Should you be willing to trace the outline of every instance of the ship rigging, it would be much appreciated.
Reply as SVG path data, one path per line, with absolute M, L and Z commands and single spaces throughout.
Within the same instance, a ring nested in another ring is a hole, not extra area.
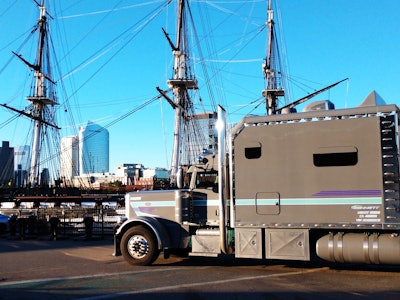
M 157 87 L 158 94 L 154 97 L 110 122 L 104 128 L 109 127 L 162 97 L 167 101 L 174 111 L 173 143 L 171 169 L 171 185 L 176 186 L 179 182 L 180 170 L 196 162 L 203 151 L 210 153 L 218 151 L 214 129 L 216 117 L 216 102 L 228 107 L 224 92 L 220 92 L 216 101 L 213 88 L 222 86 L 221 74 L 224 68 L 233 61 L 241 50 L 234 51 L 223 66 L 212 69 L 212 75 L 208 75 L 204 62 L 215 60 L 220 52 L 215 51 L 213 46 L 210 47 L 212 54 L 207 53 L 207 58 L 203 57 L 201 47 L 213 40 L 206 35 L 214 30 L 211 25 L 200 42 L 195 24 L 201 24 L 204 20 L 199 21 L 194 19 L 191 7 L 191 1 L 178 0 L 165 2 L 148 14 L 148 20 L 141 19 L 127 30 L 118 37 L 121 41 L 114 37 L 107 46 L 118 49 L 114 55 L 80 86 L 78 90 L 107 64 L 157 16 L 172 3 L 176 3 L 177 15 L 175 37 L 171 38 L 167 28 L 162 30 L 173 55 L 172 75 L 167 81 L 168 89 Z M 33 63 L 18 51 L 13 52 L 14 57 L 27 66 L 34 75 L 31 92 L 26 98 L 30 104 L 24 109 L 17 109 L 7 103 L 1 105 L 19 116 L 28 117 L 33 123 L 33 137 L 31 145 L 31 162 L 29 170 L 29 186 L 34 187 L 44 182 L 40 174 L 46 169 L 53 170 L 51 177 L 60 182 L 57 162 L 60 152 L 60 127 L 57 123 L 56 113 L 62 104 L 66 111 L 71 109 L 57 98 L 56 85 L 60 85 L 61 81 L 84 67 L 109 50 L 104 47 L 73 70 L 63 75 L 54 76 L 52 56 L 54 52 L 52 48 L 48 21 L 52 19 L 45 6 L 45 0 L 35 2 L 39 8 L 39 18 L 32 33 L 36 33 L 36 56 Z M 269 0 L 267 6 L 268 21 L 253 34 L 257 36 L 267 28 L 267 53 L 263 66 L 265 84 L 261 101 L 269 115 L 282 113 L 341 82 L 336 83 L 289 104 L 280 102 L 280 98 L 288 95 L 286 79 L 288 79 L 279 49 L 272 1 Z M 199 89 L 207 88 L 209 105 L 205 108 Z M 201 76 L 205 83 L 200 85 L 195 72 L 195 63 L 203 68 Z M 245 37 L 239 44 L 251 41 L 253 37 Z M 124 44 L 119 48 L 115 45 L 119 43 Z M 45 152 L 50 149 L 50 153 Z
M 289 88 L 289 76 L 286 63 L 281 53 L 281 48 L 279 47 L 276 27 L 276 23 L 274 19 L 274 9 L 272 0 L 268 0 L 267 7 L 267 14 L 268 18 L 266 24 L 268 30 L 267 41 L 267 54 L 262 67 L 263 70 L 266 88 L 262 91 L 262 95 L 265 99 L 267 114 L 270 115 L 285 113 L 289 113 L 295 111 L 295 107 L 300 104 L 307 101 L 316 96 L 330 89 L 349 79 L 346 78 L 323 88 L 315 91 L 293 102 L 289 103 L 286 90 Z M 283 98 L 285 101 L 279 107 L 279 101 Z
M 45 6 L 45 0 L 41 0 L 40 4 L 38 3 L 40 14 L 37 24 L 34 30 L 37 34 L 37 46 L 36 61 L 32 63 L 23 58 L 22 55 L 14 52 L 12 53 L 17 57 L 34 72 L 34 82 L 31 95 L 25 98 L 30 102 L 28 109 L 24 111 L 15 109 L 4 104 L 2 106 L 34 120 L 32 147 L 31 150 L 31 160 L 29 172 L 29 184 L 32 188 L 39 184 L 40 169 L 43 168 L 42 163 L 45 159 L 45 155 L 42 151 L 45 142 L 44 138 L 46 130 L 52 130 L 59 139 L 59 135 L 57 132 L 60 128 L 57 126 L 55 116 L 55 106 L 58 105 L 57 98 L 55 92 L 55 83 L 52 78 L 53 72 L 51 67 L 49 38 L 48 34 L 49 30 L 49 26 L 47 20 L 48 17 Z
M 170 99 L 158 86 L 157 89 L 171 105 L 174 110 L 174 130 L 171 169 L 170 183 L 172 187 L 178 185 L 178 178 L 180 170 L 184 166 L 189 166 L 195 162 L 203 150 L 212 152 L 217 150 L 215 129 L 216 113 L 212 111 L 208 113 L 197 114 L 195 110 L 191 92 L 198 89 L 198 84 L 195 76 L 193 73 L 188 34 L 188 30 L 189 19 L 193 23 L 189 2 L 184 0 L 179 0 L 177 7 L 176 39 L 175 43 L 171 40 L 164 28 L 163 31 L 172 49 L 174 60 L 173 75 L 171 79 L 167 81 L 168 87 L 173 91 L 173 99 Z M 207 121 L 206 129 L 200 125 L 201 119 Z

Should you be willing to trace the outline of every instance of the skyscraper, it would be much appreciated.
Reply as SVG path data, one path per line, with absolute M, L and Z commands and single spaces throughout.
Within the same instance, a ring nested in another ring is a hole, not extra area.
M 30 147 L 29 145 L 25 145 L 23 146 L 15 146 L 14 149 L 14 170 L 18 170 L 18 166 L 20 165 L 22 170 L 27 171 L 29 170 L 30 166 Z
M 9 142 L 7 141 L 3 141 L 2 143 L 2 147 L 0 147 L 0 185 L 8 185 L 11 180 L 12 180 L 14 171 L 14 148 L 10 147 L 9 146 Z
M 72 181 L 73 177 L 79 175 L 79 142 L 77 136 L 69 136 L 61 139 L 60 160 L 60 174 L 61 178 L 65 181 L 65 183 L 69 185 Z
M 79 129 L 79 165 L 80 175 L 92 173 L 100 173 L 109 172 L 109 134 L 108 130 L 101 126 L 90 121 L 89 120 L 86 126 Z
M 30 167 L 30 147 L 29 145 L 25 145 L 23 146 L 15 146 L 14 149 L 14 165 L 15 179 L 14 186 L 19 187 L 21 187 L 28 183 L 28 174 Z

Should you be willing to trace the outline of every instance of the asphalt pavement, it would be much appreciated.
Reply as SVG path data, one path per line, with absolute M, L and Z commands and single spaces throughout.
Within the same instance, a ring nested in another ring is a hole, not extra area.
M 151 266 L 131 266 L 120 257 L 113 256 L 113 240 L 111 236 L 105 238 L 83 239 L 70 239 L 51 241 L 45 237 L 27 240 L 14 240 L 0 237 L 0 300 L 17 299 L 52 299 L 60 300 L 83 299 L 175 299 L 180 300 L 225 299 L 318 299 L 400 299 L 400 266 L 391 266 L 332 265 L 321 263 L 269 261 L 242 259 L 236 259 L 232 256 L 217 258 L 203 258 L 199 257 L 183 258 L 173 256 L 169 259 L 160 258 Z

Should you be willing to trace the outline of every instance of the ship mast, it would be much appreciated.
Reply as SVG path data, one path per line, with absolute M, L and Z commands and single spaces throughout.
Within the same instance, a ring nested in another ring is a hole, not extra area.
M 32 64 L 23 59 L 21 55 L 16 55 L 29 67 L 34 71 L 35 82 L 32 96 L 25 97 L 31 104 L 33 108 L 30 114 L 30 118 L 34 120 L 34 129 L 31 156 L 31 162 L 29 176 L 29 181 L 32 187 L 36 186 L 39 182 L 40 163 L 41 141 L 42 130 L 45 125 L 49 125 L 58 129 L 59 128 L 46 121 L 48 111 L 46 106 L 53 106 L 57 104 L 52 87 L 54 83 L 50 77 L 51 75 L 50 64 L 46 62 L 47 56 L 46 51 L 48 47 L 48 27 L 45 4 L 45 0 L 42 0 L 39 6 L 40 14 L 37 25 L 38 31 L 38 44 L 35 64 Z
M 168 86 L 173 90 L 174 100 L 169 100 L 164 93 L 163 95 L 169 101 L 175 112 L 174 134 L 172 156 L 170 181 L 172 186 L 177 186 L 177 176 L 183 154 L 182 151 L 182 145 L 185 133 L 185 125 L 190 119 L 188 113 L 192 110 L 193 104 L 188 93 L 189 90 L 197 89 L 197 82 L 191 72 L 189 64 L 188 45 L 186 32 L 185 13 L 185 0 L 178 0 L 178 15 L 176 34 L 176 40 L 175 44 L 170 40 L 166 32 L 164 32 L 172 48 L 174 57 L 174 61 L 173 78 L 167 81 Z
M 267 56 L 264 62 L 263 66 L 263 70 L 266 82 L 266 89 L 262 93 L 266 100 L 266 106 L 268 115 L 276 114 L 277 110 L 278 101 L 279 97 L 283 97 L 285 95 L 283 86 L 282 85 L 282 73 L 280 69 L 280 59 L 278 51 L 278 47 L 276 39 L 275 30 L 274 13 L 271 5 L 272 0 L 268 0 L 268 20 L 266 24 L 268 28 L 268 37 Z

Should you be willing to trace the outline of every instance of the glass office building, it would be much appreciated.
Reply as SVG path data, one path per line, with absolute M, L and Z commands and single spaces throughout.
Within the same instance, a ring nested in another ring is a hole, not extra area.
M 89 120 L 86 126 L 79 129 L 79 165 L 80 175 L 94 173 L 102 173 L 109 172 L 109 134 L 108 130 L 101 126 L 90 121 Z

